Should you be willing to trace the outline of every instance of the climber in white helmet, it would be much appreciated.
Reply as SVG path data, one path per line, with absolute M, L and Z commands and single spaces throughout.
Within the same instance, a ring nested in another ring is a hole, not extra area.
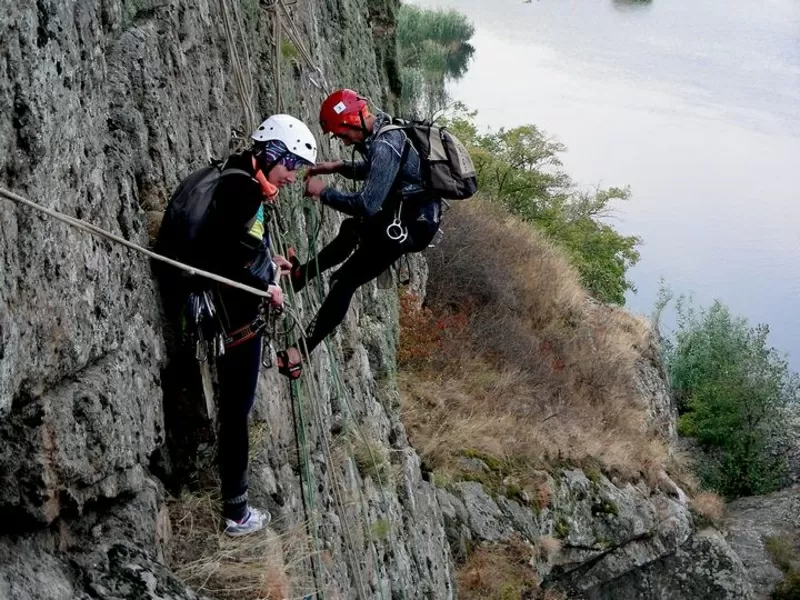
M 289 274 L 290 264 L 283 256 L 271 256 L 269 240 L 264 221 L 264 204 L 274 203 L 280 188 L 295 181 L 298 168 L 315 165 L 318 144 L 308 126 L 290 115 L 274 115 L 265 120 L 251 135 L 253 141 L 251 149 L 230 156 L 223 162 L 195 171 L 182 182 L 172 196 L 159 233 L 158 250 L 197 267 L 270 292 L 272 306 L 282 306 L 283 298 L 278 282 L 280 274 Z M 248 502 L 248 415 L 253 405 L 261 362 L 262 337 L 265 324 L 261 309 L 261 298 L 243 291 L 197 278 L 183 284 L 179 312 L 184 310 L 189 297 L 213 298 L 215 320 L 219 320 L 224 350 L 216 353 L 219 384 L 218 445 L 224 531 L 229 535 L 239 536 L 261 530 L 270 520 L 269 512 L 251 507 Z

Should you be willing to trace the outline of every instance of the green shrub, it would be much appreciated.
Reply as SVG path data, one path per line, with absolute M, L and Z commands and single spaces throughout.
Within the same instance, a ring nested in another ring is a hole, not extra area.
M 790 536 L 774 536 L 766 539 L 765 544 L 774 564 L 784 573 L 785 578 L 775 586 L 772 595 L 773 600 L 800 600 L 800 559 L 795 542 Z
M 362 435 L 350 434 L 350 449 L 357 468 L 362 477 L 370 477 L 380 486 L 390 486 L 394 476 L 388 450 L 380 444 Z
M 768 326 L 750 327 L 745 319 L 733 316 L 725 305 L 716 300 L 708 309 L 695 309 L 684 297 L 677 301 L 677 327 L 674 335 L 664 339 L 666 363 L 672 388 L 676 395 L 680 409 L 679 433 L 695 438 L 708 453 L 698 465 L 699 474 L 706 486 L 729 498 L 770 492 L 780 486 L 785 470 L 786 459 L 774 441 L 785 437 L 783 407 L 798 399 L 798 378 L 789 369 L 785 358 L 767 344 Z M 663 291 L 661 305 L 669 301 L 669 292 Z
M 287 38 L 283 38 L 281 42 L 281 53 L 284 58 L 291 60 L 297 60 L 300 56 L 299 52 L 297 48 L 291 40 Z
M 391 532 L 391 525 L 389 521 L 385 519 L 379 519 L 371 525 L 371 534 L 373 539 L 379 541 L 384 541 L 388 540 Z

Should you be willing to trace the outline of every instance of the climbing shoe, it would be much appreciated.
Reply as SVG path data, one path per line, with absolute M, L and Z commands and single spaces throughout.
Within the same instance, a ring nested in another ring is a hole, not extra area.
M 271 516 L 269 512 L 265 510 L 262 511 L 248 506 L 246 515 L 242 520 L 238 521 L 228 519 L 224 519 L 224 533 L 231 537 L 238 537 L 254 533 L 262 529 L 268 525 L 271 520 Z
M 276 353 L 276 363 L 278 367 L 278 372 L 292 380 L 295 380 L 300 378 L 302 374 L 302 358 L 294 362 L 289 357 L 289 349 Z M 299 355 L 299 351 L 295 349 L 295 350 Z

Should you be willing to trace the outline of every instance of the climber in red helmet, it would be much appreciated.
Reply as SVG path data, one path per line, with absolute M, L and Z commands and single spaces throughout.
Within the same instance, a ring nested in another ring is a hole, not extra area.
M 336 238 L 305 264 L 292 256 L 291 282 L 296 292 L 301 290 L 308 282 L 333 266 L 345 262 L 332 277 L 330 290 L 304 339 L 296 346 L 277 354 L 280 371 L 291 378 L 299 378 L 304 354 L 313 351 L 343 320 L 355 291 L 384 272 L 404 254 L 421 251 L 428 247 L 439 228 L 442 200 L 425 189 L 419 155 L 403 131 L 397 128 L 383 129 L 393 121 L 388 114 L 370 112 L 367 100 L 353 90 L 343 89 L 333 93 L 322 103 L 319 120 L 323 132 L 337 138 L 346 146 L 352 146 L 364 156 L 363 160 L 322 162 L 307 170 L 306 195 L 320 200 L 322 204 L 347 215 Z M 350 179 L 364 181 L 358 192 L 344 192 L 329 186 L 316 175 L 338 174 Z

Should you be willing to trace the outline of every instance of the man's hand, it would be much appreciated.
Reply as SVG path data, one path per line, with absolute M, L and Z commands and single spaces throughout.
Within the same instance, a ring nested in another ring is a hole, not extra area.
M 305 174 L 305 178 L 307 179 L 313 176 L 318 175 L 334 174 L 340 172 L 344 165 L 344 161 L 331 161 L 327 162 L 322 162 L 307 168 Z
M 275 285 L 268 285 L 267 291 L 270 295 L 269 301 L 271 306 L 278 308 L 282 308 L 284 303 L 284 299 L 282 290 L 279 286 Z
M 321 179 L 312 177 L 306 180 L 305 196 L 315 198 L 319 198 L 326 185 Z
M 292 263 L 283 256 L 281 255 L 273 255 L 272 260 L 278 268 L 281 276 L 286 276 L 290 275 L 292 267 Z

